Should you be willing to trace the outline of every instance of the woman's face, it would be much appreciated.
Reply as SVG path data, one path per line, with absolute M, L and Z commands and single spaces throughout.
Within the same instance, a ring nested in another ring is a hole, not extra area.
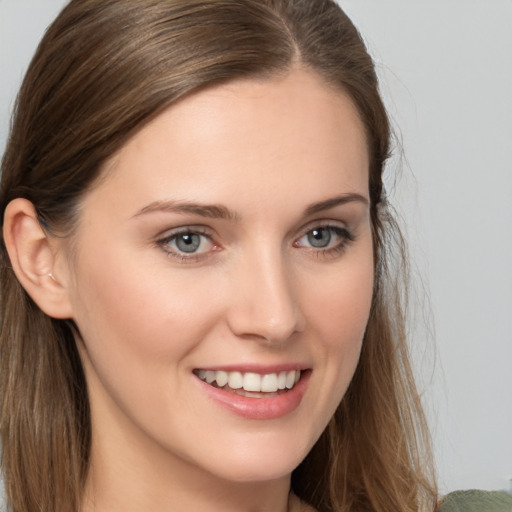
M 137 133 L 108 164 L 104 178 L 84 197 L 77 231 L 60 273 L 67 283 L 74 318 L 83 339 L 78 341 L 90 394 L 93 430 L 93 453 L 143 466 L 154 456 L 169 467 L 189 468 L 234 481 L 260 481 L 285 477 L 300 463 L 326 426 L 344 394 L 356 368 L 371 302 L 373 281 L 372 241 L 368 201 L 368 156 L 363 126 L 350 99 L 305 71 L 296 70 L 284 79 L 239 81 L 197 93 L 166 110 Z

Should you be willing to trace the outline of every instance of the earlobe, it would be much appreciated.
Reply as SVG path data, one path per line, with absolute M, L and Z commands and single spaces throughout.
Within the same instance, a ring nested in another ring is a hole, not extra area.
M 55 318 L 72 318 L 72 311 L 67 288 L 61 281 L 55 269 L 57 248 L 39 222 L 33 204 L 26 199 L 18 198 L 9 203 L 5 211 L 3 230 L 4 240 L 13 270 L 22 286 L 44 313 Z

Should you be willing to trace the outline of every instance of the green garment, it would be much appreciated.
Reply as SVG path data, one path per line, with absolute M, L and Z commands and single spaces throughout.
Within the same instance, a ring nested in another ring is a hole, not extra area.
M 472 490 L 466 491 L 457 491 L 449 494 L 442 500 L 441 505 L 440 512 L 512 512 L 512 495 L 502 492 L 497 491 L 489 492 Z

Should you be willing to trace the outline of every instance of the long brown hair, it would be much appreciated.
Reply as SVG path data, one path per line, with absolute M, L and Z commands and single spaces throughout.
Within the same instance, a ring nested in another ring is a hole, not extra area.
M 33 202 L 42 226 L 51 233 L 70 234 L 79 213 L 80 199 L 102 171 L 102 166 L 137 130 L 176 100 L 198 89 L 238 78 L 284 76 L 293 66 L 302 65 L 352 97 L 366 128 L 370 158 L 370 196 L 376 270 L 374 298 L 360 361 L 350 387 L 325 432 L 292 477 L 293 492 L 322 512 L 385 512 L 433 511 L 437 494 L 429 474 L 430 454 L 425 422 L 408 360 L 403 313 L 406 297 L 400 283 L 406 273 L 403 243 L 383 194 L 382 173 L 389 154 L 390 127 L 379 93 L 374 65 L 356 28 L 333 0 L 72 0 L 49 28 L 30 65 L 17 100 L 10 137 L 2 163 L 1 212 L 13 198 L 22 197 Z M 75 345 L 72 322 L 49 318 L 35 305 L 14 276 L 2 238 L 1 257 L 1 327 L 0 342 L 2 463 L 8 500 L 13 512 L 58 512 L 79 510 L 88 469 L 91 429 L 85 379 Z

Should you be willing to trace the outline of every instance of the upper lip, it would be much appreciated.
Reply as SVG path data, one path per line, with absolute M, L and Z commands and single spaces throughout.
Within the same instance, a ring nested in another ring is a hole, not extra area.
M 201 366 L 196 368 L 196 370 L 215 371 L 235 372 L 236 371 L 243 373 L 248 373 L 248 372 L 260 374 L 262 375 L 287 371 L 297 370 L 304 371 L 312 368 L 310 365 L 298 363 L 285 363 L 269 365 L 249 364 L 243 363 L 245 364 L 213 365 Z

